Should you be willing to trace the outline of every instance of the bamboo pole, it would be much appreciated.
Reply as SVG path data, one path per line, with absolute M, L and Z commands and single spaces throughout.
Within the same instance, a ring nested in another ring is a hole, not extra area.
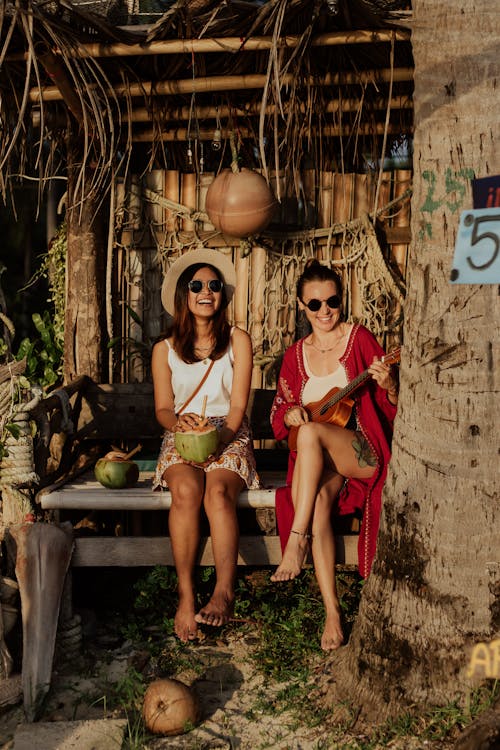
M 258 246 L 254 246 L 251 255 L 251 290 L 250 294 L 251 316 L 251 335 L 254 353 L 258 355 L 263 353 L 263 332 L 264 310 L 264 297 L 266 281 L 266 250 L 262 247 Z M 254 365 L 252 376 L 252 387 L 260 388 L 262 384 L 262 371 L 260 365 Z
M 176 128 L 169 131 L 159 133 L 152 128 L 132 135 L 132 141 L 149 143 L 158 141 L 169 142 L 178 142 L 188 140 L 188 128 Z M 357 135 L 381 135 L 385 133 L 400 134 L 401 130 L 401 124 L 390 124 L 387 128 L 384 123 L 373 124 L 365 123 L 356 126 Z M 352 125 L 337 126 L 327 125 L 320 129 L 313 127 L 311 131 L 311 137 L 316 137 L 320 134 L 325 137 L 335 137 L 352 135 Z M 213 138 L 213 129 L 200 129 L 197 133 L 197 139 L 210 142 Z M 244 127 L 238 127 L 238 133 L 243 138 L 255 138 L 254 130 Z M 222 133 L 222 139 L 229 139 L 231 130 L 223 128 Z
M 180 202 L 185 206 L 191 209 L 197 209 L 196 201 L 197 195 L 197 185 L 196 174 L 192 172 L 181 174 L 181 198 Z M 191 219 L 185 218 L 181 220 L 181 224 L 183 231 L 195 231 L 195 224 Z
M 164 193 L 165 197 L 177 203 L 179 202 L 180 198 L 179 181 L 180 179 L 178 170 L 165 170 L 165 182 Z M 176 215 L 171 209 L 165 208 L 164 213 L 165 228 L 167 232 L 177 231 L 178 227 L 178 223 Z
M 118 181 L 115 183 L 116 197 L 115 201 L 116 209 L 116 213 L 115 224 L 117 228 L 117 232 L 115 236 L 116 250 L 115 268 L 116 280 L 116 288 L 117 298 L 119 302 L 118 309 L 114 313 L 115 327 L 116 335 L 120 335 L 122 340 L 114 358 L 115 364 L 115 373 L 118 377 L 118 382 L 125 382 L 126 374 L 126 365 L 125 346 L 124 342 L 125 332 L 124 324 L 125 314 L 123 301 L 125 298 L 125 289 L 126 287 L 124 269 L 126 254 L 123 247 L 123 232 L 122 227 L 125 219 L 127 198 L 126 193 L 125 181 Z M 114 376 L 112 382 L 116 382 Z
M 214 172 L 207 172 L 199 176 L 198 191 L 198 204 L 200 211 L 205 212 L 206 195 L 210 186 L 214 179 Z M 207 217 L 207 220 L 200 223 L 201 230 L 215 232 L 215 228 Z
M 163 123 L 169 120 L 179 122 L 189 120 L 190 107 L 173 107 L 165 112 L 163 107 L 157 113 L 154 99 L 151 107 L 137 107 L 129 115 L 128 111 L 124 111 L 121 116 L 122 122 L 131 122 L 135 123 L 150 122 L 157 116 L 162 118 Z M 238 117 L 258 116 L 261 111 L 260 103 L 248 102 L 241 106 L 234 106 L 222 105 L 218 107 L 209 105 L 196 107 L 199 120 L 234 117 L 235 113 Z M 390 103 L 384 97 L 380 97 L 370 102 L 370 111 L 386 111 L 389 105 L 391 110 L 412 110 L 413 106 L 412 98 L 408 95 L 392 96 Z M 344 100 L 334 99 L 329 101 L 323 111 L 327 113 L 348 112 L 358 112 L 360 100 L 353 98 Z M 41 111 L 35 108 L 32 113 L 31 121 L 34 128 L 39 128 L 41 124 Z M 66 118 L 62 116 L 51 118 L 51 124 L 62 127 L 66 126 Z M 265 107 L 265 116 L 273 115 L 276 111 L 276 105 L 270 104 Z M 297 103 L 299 112 L 306 114 L 308 106 L 304 101 Z M 285 101 L 284 106 L 285 113 L 289 110 Z
M 293 48 L 301 41 L 301 36 L 287 35 L 275 40 L 271 37 L 252 37 L 244 41 L 239 37 L 226 37 L 218 38 L 166 40 L 153 42 L 146 44 L 127 45 L 118 43 L 109 45 L 91 43 L 79 45 L 74 52 L 75 56 L 99 57 L 132 56 L 203 53 L 244 52 L 274 49 Z M 358 30 L 349 32 L 333 32 L 321 34 L 312 40 L 311 45 L 323 47 L 350 44 L 368 44 L 394 41 L 409 41 L 411 32 L 404 30 L 391 31 L 387 30 L 372 31 L 368 30 Z
M 352 175 L 335 173 L 334 178 L 334 189 L 333 198 L 334 202 L 333 211 L 333 222 L 343 224 L 348 223 L 352 217 L 351 207 L 352 191 Z M 350 280 L 351 270 L 349 267 L 341 268 L 338 269 L 341 275 L 344 289 L 344 302 L 348 303 L 344 310 L 346 315 L 351 314 Z M 350 253 L 343 248 L 345 241 L 345 236 L 343 235 L 339 237 L 340 244 L 334 248 L 333 257 L 339 259 Z
M 319 213 L 318 217 L 319 225 L 323 227 L 331 226 L 334 222 L 333 198 L 334 180 L 334 174 L 330 171 L 325 172 L 321 171 L 320 176 L 319 205 Z M 325 246 L 319 253 L 320 259 L 327 259 L 328 250 Z
M 78 122 L 82 122 L 83 116 L 82 103 L 73 86 L 63 64 L 60 56 L 56 56 L 46 44 L 37 45 L 37 57 L 54 83 L 56 88 L 60 93 L 61 98 Z
M 118 84 L 103 93 L 117 98 L 124 97 L 144 97 L 186 94 L 205 92 L 257 89 L 263 89 L 268 81 L 267 75 L 262 74 L 218 76 L 161 81 L 148 81 Z M 413 81 L 413 68 L 409 67 L 396 68 L 391 72 L 391 68 L 376 69 L 354 72 L 328 73 L 322 78 L 310 77 L 304 82 L 304 86 L 330 86 L 354 84 L 377 84 L 391 80 L 392 75 L 392 82 Z M 42 101 L 61 101 L 63 97 L 57 86 L 40 87 L 30 89 L 29 98 L 31 102 L 36 103 Z M 280 80 L 282 88 L 295 82 L 293 74 L 286 74 Z M 89 89 L 95 88 L 96 84 L 88 84 Z
M 399 198 L 407 189 L 411 183 L 412 179 L 412 174 L 411 170 L 398 170 L 394 172 L 394 198 Z M 406 272 L 408 248 L 408 244 L 394 244 L 392 247 L 392 253 L 395 260 L 401 273 L 402 278 L 406 278 Z M 410 204 L 409 201 L 397 209 L 391 224 L 394 226 L 409 226 L 410 220 Z
M 217 107 L 210 105 L 197 107 L 197 117 L 201 120 L 218 117 L 225 118 L 236 114 L 240 116 L 256 116 L 260 114 L 261 110 L 260 102 L 249 102 L 242 106 L 221 105 Z M 323 113 L 350 112 L 357 112 L 359 108 L 359 99 L 351 98 L 342 100 L 336 99 L 331 99 L 323 109 Z M 154 101 L 152 107 L 142 107 L 134 109 L 131 114 L 123 111 L 122 118 L 123 122 L 149 122 L 155 115 Z M 165 114 L 164 107 L 158 114 L 165 120 L 172 119 L 178 121 L 188 120 L 190 115 L 190 108 L 186 106 L 170 109 Z M 409 110 L 413 108 L 412 98 L 407 95 L 400 95 L 391 97 L 390 110 Z M 370 103 L 370 110 L 385 111 L 388 105 L 387 99 L 383 97 L 378 97 Z M 273 115 L 277 109 L 277 105 L 271 104 L 265 107 L 265 115 Z M 304 102 L 299 102 L 298 111 L 304 114 L 308 111 L 308 105 Z M 286 114 L 287 108 L 285 101 L 284 108 Z
M 248 331 L 249 327 L 247 318 L 248 314 L 249 290 L 249 256 L 242 257 L 238 252 L 235 259 L 236 279 L 236 287 L 233 299 L 234 322 L 236 326 L 244 330 Z
M 99 58 L 201 53 L 247 52 L 274 49 L 295 48 L 302 38 L 294 35 L 286 35 L 275 40 L 271 37 L 257 36 L 244 40 L 239 37 L 224 37 L 193 39 L 160 40 L 142 44 L 131 44 L 117 43 L 111 44 L 95 43 L 79 44 L 73 49 L 64 50 L 67 57 Z M 383 30 L 361 30 L 324 33 L 312 39 L 311 46 L 316 47 L 338 46 L 348 44 L 369 44 L 394 41 L 409 41 L 412 33 L 402 29 L 397 31 Z M 15 53 L 5 58 L 9 62 L 26 60 L 29 53 Z
M 303 198 L 304 202 L 304 210 L 308 225 L 312 224 L 316 225 L 316 208 L 318 201 L 318 192 L 316 184 L 316 173 L 314 169 L 307 169 L 302 171 Z M 311 216 L 311 212 L 315 212 L 313 216 Z
M 151 246 L 148 246 L 143 255 L 143 263 L 144 267 L 142 280 L 144 299 L 143 307 L 144 311 L 143 332 L 144 338 L 153 340 L 160 335 L 162 328 L 162 308 L 160 291 L 162 282 L 162 276 L 158 265 L 155 259 L 156 254 L 155 239 L 157 235 L 163 231 L 164 221 L 162 205 L 146 202 L 145 207 L 146 213 L 152 222 L 153 234 L 151 238 Z M 163 170 L 153 170 L 145 176 L 146 187 L 162 195 L 165 184 Z
M 369 206 L 367 190 L 367 175 L 363 174 L 353 175 L 354 188 L 353 193 L 353 218 L 357 218 L 369 212 Z M 358 319 L 362 316 L 362 297 L 355 267 L 352 275 L 350 288 L 351 296 L 351 314 Z
M 144 318 L 142 281 L 143 273 L 143 252 L 137 248 L 133 239 L 128 247 L 127 258 L 127 278 L 128 284 L 125 290 L 126 295 L 125 300 L 132 313 L 126 312 L 126 326 L 124 334 L 130 341 L 141 340 L 142 336 L 141 325 L 134 320 L 134 313 L 142 322 Z M 131 221 L 135 229 L 139 229 L 142 209 L 142 200 L 140 179 L 136 175 L 132 176 L 129 208 Z M 127 382 L 143 382 L 143 362 L 136 354 L 128 351 L 128 375 Z

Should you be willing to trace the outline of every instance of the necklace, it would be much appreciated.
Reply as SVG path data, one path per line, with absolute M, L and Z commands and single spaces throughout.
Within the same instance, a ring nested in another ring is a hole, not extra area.
M 326 353 L 331 351 L 335 349 L 338 345 L 340 341 L 340 338 L 332 347 L 326 348 L 321 348 L 315 345 L 312 340 L 306 343 L 314 348 L 321 353 Z

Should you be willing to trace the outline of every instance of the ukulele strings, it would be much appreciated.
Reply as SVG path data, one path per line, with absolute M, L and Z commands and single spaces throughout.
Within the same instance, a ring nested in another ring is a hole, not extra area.
M 367 369 L 354 378 L 344 389 L 339 390 L 327 401 L 310 410 L 310 417 L 320 416 L 325 413 L 325 411 L 339 402 L 345 397 L 349 395 L 354 390 L 366 379 L 369 373 L 368 369 Z M 382 362 L 391 364 L 398 361 L 401 349 L 397 348 L 390 353 L 385 355 L 381 359 Z

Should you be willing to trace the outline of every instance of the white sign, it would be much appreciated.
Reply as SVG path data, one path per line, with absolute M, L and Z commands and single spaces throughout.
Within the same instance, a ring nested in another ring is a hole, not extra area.
M 500 284 L 500 208 L 486 208 L 484 209 L 471 209 L 462 212 L 456 242 L 450 281 L 455 284 Z

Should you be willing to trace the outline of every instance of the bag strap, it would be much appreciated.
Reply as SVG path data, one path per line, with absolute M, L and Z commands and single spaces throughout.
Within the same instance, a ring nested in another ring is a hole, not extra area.
M 181 408 L 177 413 L 177 417 L 185 410 L 188 405 L 194 398 L 198 393 L 208 377 L 211 370 L 215 363 L 215 360 L 211 360 L 210 364 L 198 385 L 190 396 L 186 401 Z

